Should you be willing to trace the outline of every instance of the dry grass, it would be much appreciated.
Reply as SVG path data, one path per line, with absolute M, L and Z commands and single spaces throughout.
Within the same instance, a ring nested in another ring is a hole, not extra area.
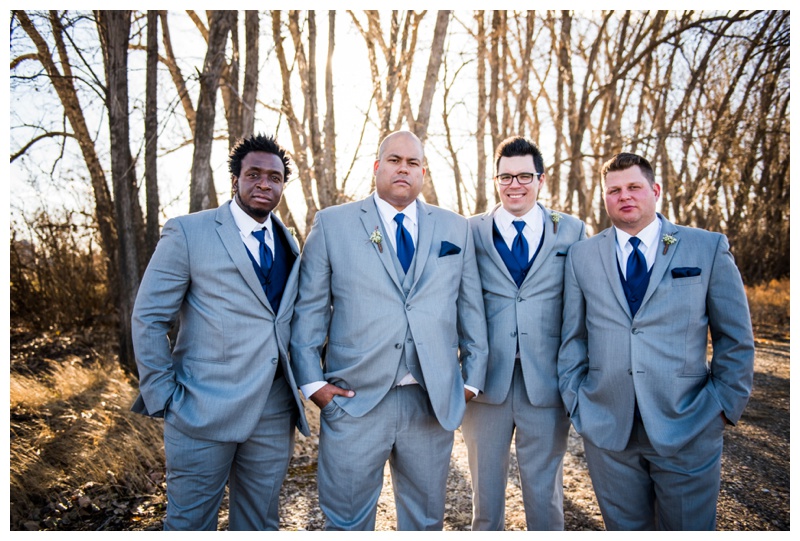
M 788 329 L 790 320 L 790 281 L 788 277 L 780 280 L 773 280 L 765 284 L 747 287 L 746 291 L 751 313 L 751 317 L 756 335 L 773 335 Z
M 152 493 L 163 477 L 163 457 L 160 424 L 131 413 L 129 407 L 135 397 L 134 386 L 119 368 L 102 365 L 85 365 L 76 357 L 57 363 L 50 374 L 35 377 L 11 373 L 10 386 L 11 421 L 10 464 L 11 529 L 41 529 L 40 520 L 51 527 L 64 516 L 85 516 L 114 504 L 117 498 Z

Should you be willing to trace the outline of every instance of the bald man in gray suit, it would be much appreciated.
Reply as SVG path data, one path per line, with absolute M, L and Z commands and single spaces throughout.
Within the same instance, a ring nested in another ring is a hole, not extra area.
M 608 530 L 715 530 L 724 426 L 737 423 L 748 401 L 753 381 L 754 343 L 745 290 L 725 236 L 700 229 L 676 226 L 654 210 L 661 191 L 649 161 L 632 153 L 620 153 L 602 166 L 605 207 L 614 226 L 571 248 L 566 263 L 562 341 L 558 364 L 560 391 L 575 430 L 582 435 L 588 467 L 605 523 Z M 713 351 L 710 362 L 706 359 L 709 334 Z
M 363 200 L 318 211 L 301 257 L 299 293 L 292 326 L 291 357 L 303 394 L 321 408 L 318 481 L 320 503 L 329 530 L 373 530 L 386 460 L 391 468 L 399 530 L 442 530 L 446 487 L 454 430 L 460 425 L 467 401 L 483 389 L 487 358 L 487 338 L 480 284 L 470 228 L 464 217 L 418 200 L 424 176 L 422 143 L 410 132 L 394 132 L 383 141 L 374 164 L 376 192 Z

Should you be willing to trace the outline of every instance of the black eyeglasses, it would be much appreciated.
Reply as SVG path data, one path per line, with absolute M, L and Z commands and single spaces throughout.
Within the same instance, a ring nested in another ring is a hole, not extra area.
M 496 176 L 495 179 L 500 185 L 510 185 L 516 177 L 519 184 L 523 185 L 533 183 L 534 178 L 539 179 L 543 173 L 520 173 L 516 175 L 506 174 L 501 174 Z

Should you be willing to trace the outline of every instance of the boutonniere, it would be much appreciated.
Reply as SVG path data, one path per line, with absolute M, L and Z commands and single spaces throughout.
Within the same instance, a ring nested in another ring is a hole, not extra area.
M 369 239 L 372 243 L 376 244 L 381 254 L 382 252 L 382 236 L 378 226 L 376 226 L 375 229 L 370 236 Z
M 289 227 L 287 228 L 291 236 L 295 238 L 297 237 L 297 233 L 295 228 L 293 227 Z
M 669 246 L 677 242 L 677 238 L 673 236 L 668 234 L 664 234 L 666 235 L 663 235 L 662 240 L 664 244 L 663 255 L 666 255 L 668 250 Z
M 550 218 L 553 223 L 553 229 L 554 233 L 557 233 L 558 225 L 561 219 L 561 214 L 554 212 L 550 213 Z

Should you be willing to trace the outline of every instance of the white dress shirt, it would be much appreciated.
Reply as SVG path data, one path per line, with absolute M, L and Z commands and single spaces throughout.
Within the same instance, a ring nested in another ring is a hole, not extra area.
M 248 250 L 254 258 L 256 262 L 260 263 L 259 246 L 259 241 L 251 233 L 265 228 L 265 242 L 274 255 L 275 253 L 275 244 L 273 230 L 273 226 L 270 213 L 264 223 L 260 223 L 247 214 L 239 205 L 234 198 L 230 204 L 231 213 L 239 231 L 241 237 Z
M 411 236 L 415 249 L 417 244 L 418 232 L 417 205 L 415 200 L 401 211 L 398 210 L 390 204 L 379 197 L 376 191 L 374 198 L 376 205 L 389 241 L 396 252 L 396 236 L 398 225 L 394 218 L 400 211 L 405 215 L 403 225 Z
M 661 220 L 656 217 L 652 222 L 635 235 L 640 241 L 639 247 L 646 259 L 648 271 L 652 268 L 656 258 L 659 241 L 659 236 L 661 229 Z M 627 261 L 633 249 L 633 247 L 628 240 L 633 236 L 614 226 L 616 234 L 616 251 L 619 267 L 627 281 Z

